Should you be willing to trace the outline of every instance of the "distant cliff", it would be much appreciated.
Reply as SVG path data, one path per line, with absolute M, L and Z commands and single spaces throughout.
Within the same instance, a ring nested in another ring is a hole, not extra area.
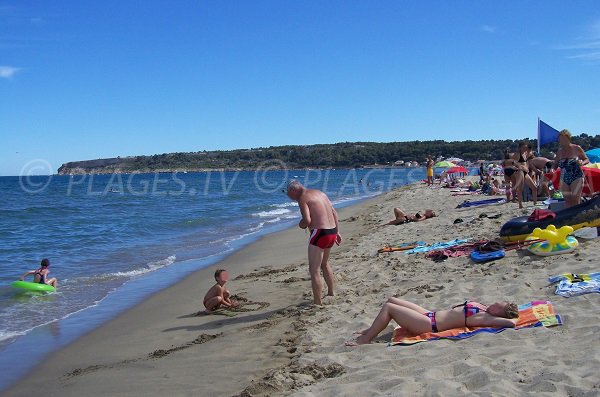
M 148 156 L 134 156 L 70 162 L 63 164 L 58 170 L 58 174 L 72 174 L 148 172 L 200 171 L 209 170 L 251 170 L 263 167 L 280 168 L 337 168 L 360 167 L 415 161 L 422 163 L 429 154 L 435 157 L 458 157 L 469 161 L 502 159 L 504 148 L 516 148 L 517 141 L 505 140 L 457 141 L 453 142 L 437 141 L 420 141 L 381 143 L 369 142 L 348 142 L 332 144 L 322 144 L 303 146 L 284 146 L 224 151 L 208 151 L 181 153 L 172 153 Z M 600 135 L 592 136 L 583 134 L 574 138 L 574 142 L 580 145 L 586 150 L 595 147 L 600 147 Z M 558 144 L 552 144 L 542 148 L 542 155 L 551 156 L 550 151 L 556 151 Z M 536 140 L 530 140 L 531 145 L 536 148 Z

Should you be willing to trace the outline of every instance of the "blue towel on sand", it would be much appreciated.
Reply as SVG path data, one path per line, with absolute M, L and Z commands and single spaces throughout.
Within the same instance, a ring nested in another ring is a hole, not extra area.
M 590 293 L 595 292 L 600 293 L 600 272 L 595 273 L 583 274 L 575 274 L 567 273 L 550 277 L 549 280 L 552 283 L 559 282 L 556 289 L 555 294 L 560 295 L 564 297 L 568 297 Z
M 468 239 L 456 239 L 446 242 L 440 242 L 432 244 L 428 246 L 419 246 L 414 248 L 410 250 L 405 251 L 406 254 L 428 252 L 433 250 L 444 249 L 451 247 L 468 242 Z
M 495 199 L 490 199 L 478 201 L 471 201 L 473 202 L 466 201 L 458 205 L 456 208 L 462 208 L 480 206 L 487 205 L 498 204 L 506 202 L 506 198 L 493 198 Z

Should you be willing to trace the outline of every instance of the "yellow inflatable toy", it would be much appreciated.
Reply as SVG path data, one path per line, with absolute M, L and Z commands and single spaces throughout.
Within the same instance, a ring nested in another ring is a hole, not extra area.
M 528 248 L 530 252 L 536 255 L 545 256 L 554 255 L 571 252 L 578 246 L 578 242 L 576 238 L 569 235 L 575 230 L 570 226 L 563 226 L 558 230 L 554 225 L 550 225 L 545 229 L 536 228 L 527 239 L 540 239 L 545 241 L 543 241 L 531 244 Z

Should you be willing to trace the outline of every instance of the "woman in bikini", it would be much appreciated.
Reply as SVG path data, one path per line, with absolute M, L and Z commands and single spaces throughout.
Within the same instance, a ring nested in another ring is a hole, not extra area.
M 560 183 L 560 189 L 565 200 L 566 207 L 570 207 L 579 204 L 581 199 L 582 190 L 584 182 L 584 175 L 581 166 L 589 163 L 589 159 L 581 147 L 578 145 L 571 143 L 571 135 L 569 131 L 565 129 L 559 133 L 559 147 L 555 161 L 555 168 L 561 168 Z
M 535 206 L 537 203 L 537 187 L 533 180 L 529 174 L 529 168 L 527 163 L 527 159 L 532 155 L 531 147 L 525 142 L 520 142 L 518 152 L 514 153 L 512 157 L 514 161 L 515 160 L 517 168 L 521 171 L 523 180 L 517 190 L 519 190 L 519 200 L 521 203 L 522 197 L 522 192 L 526 184 L 530 188 L 532 193 L 533 203 Z M 518 208 L 522 208 L 522 204 L 520 204 Z
M 507 149 L 504 153 L 504 159 L 502 163 L 504 175 L 504 179 L 506 187 L 505 191 L 506 191 L 507 202 L 509 202 L 513 199 L 517 199 L 519 204 L 519 208 L 522 208 L 522 195 L 523 175 L 519 170 L 518 166 Z
M 496 328 L 515 327 L 516 322 L 514 319 L 518 317 L 518 308 L 516 304 L 507 302 L 497 302 L 488 306 L 472 301 L 468 301 L 446 310 L 430 311 L 410 302 L 397 298 L 392 297 L 386 302 L 370 327 L 360 332 L 360 336 L 354 341 L 345 343 L 350 346 L 370 343 L 376 336 L 386 328 L 392 319 L 400 326 L 415 335 L 431 332 L 440 332 L 450 329 L 464 327 L 492 327 Z
M 417 222 L 432 218 L 437 216 L 435 212 L 431 209 L 427 209 L 422 213 L 418 212 L 414 215 L 409 215 L 399 208 L 394 208 L 395 219 L 390 221 L 383 225 L 398 225 L 411 222 Z

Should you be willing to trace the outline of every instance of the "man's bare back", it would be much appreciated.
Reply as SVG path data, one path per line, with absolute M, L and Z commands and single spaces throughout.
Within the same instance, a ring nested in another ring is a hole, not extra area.
M 546 168 L 551 168 L 553 163 L 553 161 L 548 159 L 544 157 L 534 157 L 529 159 L 528 158 L 528 162 L 531 167 L 529 168 L 534 168 L 534 171 L 539 172 L 537 173 L 544 172 Z
M 327 196 L 321 191 L 313 189 L 305 189 L 298 199 L 300 210 L 303 216 L 303 220 L 307 223 L 304 227 L 308 227 L 310 229 L 331 229 L 336 227 L 336 222 L 334 216 L 334 211 L 331 203 Z

